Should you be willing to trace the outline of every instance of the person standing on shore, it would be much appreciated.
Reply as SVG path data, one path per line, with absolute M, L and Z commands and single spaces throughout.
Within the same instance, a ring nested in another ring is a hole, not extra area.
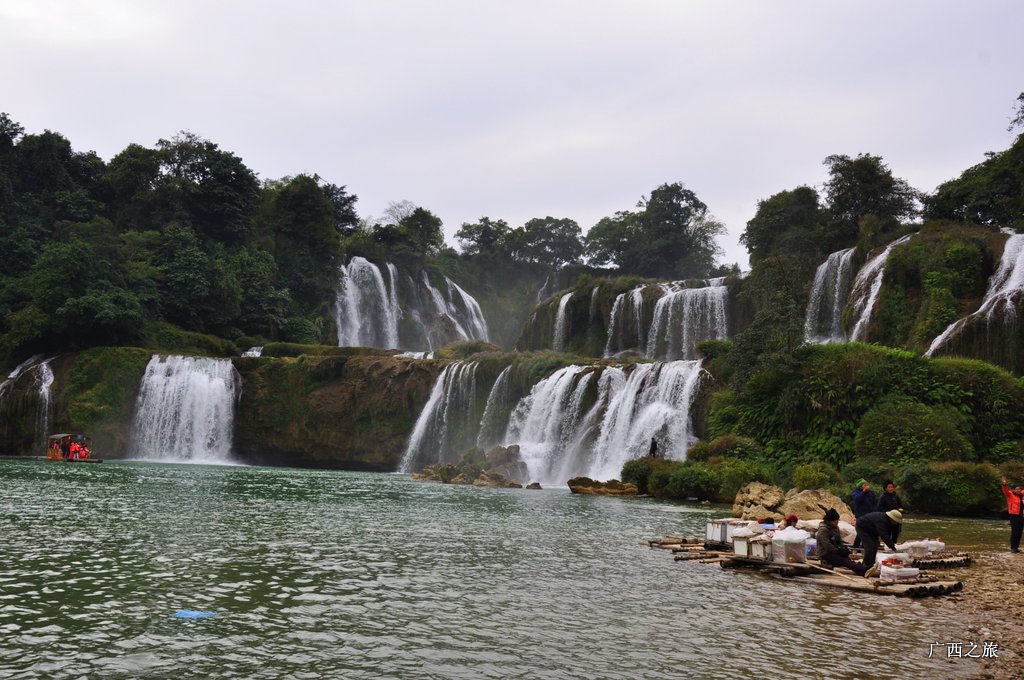
M 1008 487 L 1005 477 L 1002 482 L 1002 490 L 1007 501 L 1007 511 L 1009 515 L 1011 527 L 1010 549 L 1012 553 L 1020 553 L 1019 547 L 1022 535 L 1024 531 L 1024 498 L 1022 498 L 1022 488 L 1020 483 L 1015 483 L 1012 488 Z
M 902 514 L 903 510 L 902 500 L 895 490 L 894 482 L 888 480 L 884 485 L 884 491 L 879 497 L 876 510 L 880 512 L 887 512 L 891 510 L 899 510 Z M 898 542 L 902 524 L 893 527 L 893 542 Z
M 863 516 L 876 511 L 878 501 L 875 493 L 871 489 L 870 485 L 865 478 L 857 480 L 856 485 L 852 493 L 852 501 L 854 515 L 857 521 Z M 862 547 L 860 532 L 858 531 L 856 539 L 853 545 L 854 548 Z

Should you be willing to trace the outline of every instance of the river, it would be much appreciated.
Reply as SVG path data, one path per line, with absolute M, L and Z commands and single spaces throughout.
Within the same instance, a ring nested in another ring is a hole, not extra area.
M 674 560 L 670 552 L 647 548 L 643 538 L 702 533 L 705 517 L 726 515 L 722 509 L 649 500 L 575 496 L 566 489 L 498 490 L 412 481 L 403 475 L 270 468 L 123 462 L 83 465 L 31 460 L 0 460 L 0 503 L 4 520 L 0 536 L 0 676 L 8 678 L 148 677 L 289 678 L 524 678 L 811 677 L 967 675 L 976 670 L 967 659 L 955 665 L 933 645 L 965 638 L 951 598 L 912 600 L 867 596 Z M 975 536 L 981 526 L 995 540 L 1006 532 L 999 523 L 953 522 L 924 527 Z M 173 617 L 181 608 L 216 612 L 213 618 L 191 622 Z M 918 534 L 912 519 L 903 534 Z

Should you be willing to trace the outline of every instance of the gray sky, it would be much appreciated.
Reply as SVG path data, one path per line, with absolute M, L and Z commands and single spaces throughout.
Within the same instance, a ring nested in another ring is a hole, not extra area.
M 521 0 L 327 1 L 0 0 L 0 108 L 34 134 L 47 128 L 64 134 L 78 151 L 94 150 L 107 160 L 133 142 L 150 146 L 184 128 L 240 156 L 262 179 L 314 172 L 358 195 L 361 216 L 380 216 L 390 201 L 409 200 L 441 216 L 450 242 L 460 224 L 486 215 L 518 226 L 534 216 L 570 217 L 586 230 L 602 217 L 628 209 L 662 182 L 683 181 L 730 231 L 721 241 L 727 262 L 748 260 L 737 240 L 760 199 L 801 184 L 820 185 L 827 175 L 821 161 L 829 154 L 875 153 L 912 186 L 928 192 L 1013 141 L 1006 129 L 1016 96 L 1024 90 L 1024 4 L 1017 0 L 849 2 Z

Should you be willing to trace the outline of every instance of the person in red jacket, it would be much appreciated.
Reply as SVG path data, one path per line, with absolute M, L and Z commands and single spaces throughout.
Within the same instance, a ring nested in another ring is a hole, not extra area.
M 1011 526 L 1011 537 L 1010 542 L 1011 548 L 1011 552 L 1016 553 L 1020 552 L 1019 548 L 1022 535 L 1024 531 L 1024 502 L 1022 502 L 1022 489 L 1020 483 L 1015 483 L 1012 488 L 1008 487 L 1005 478 L 1002 481 L 1002 490 L 1007 501 L 1008 510 Z

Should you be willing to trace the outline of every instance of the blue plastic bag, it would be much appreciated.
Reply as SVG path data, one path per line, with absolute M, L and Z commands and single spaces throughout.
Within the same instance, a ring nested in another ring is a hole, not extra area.
M 180 619 L 186 619 L 193 620 L 211 618 L 217 614 L 212 611 L 179 610 L 175 615 L 175 618 Z

